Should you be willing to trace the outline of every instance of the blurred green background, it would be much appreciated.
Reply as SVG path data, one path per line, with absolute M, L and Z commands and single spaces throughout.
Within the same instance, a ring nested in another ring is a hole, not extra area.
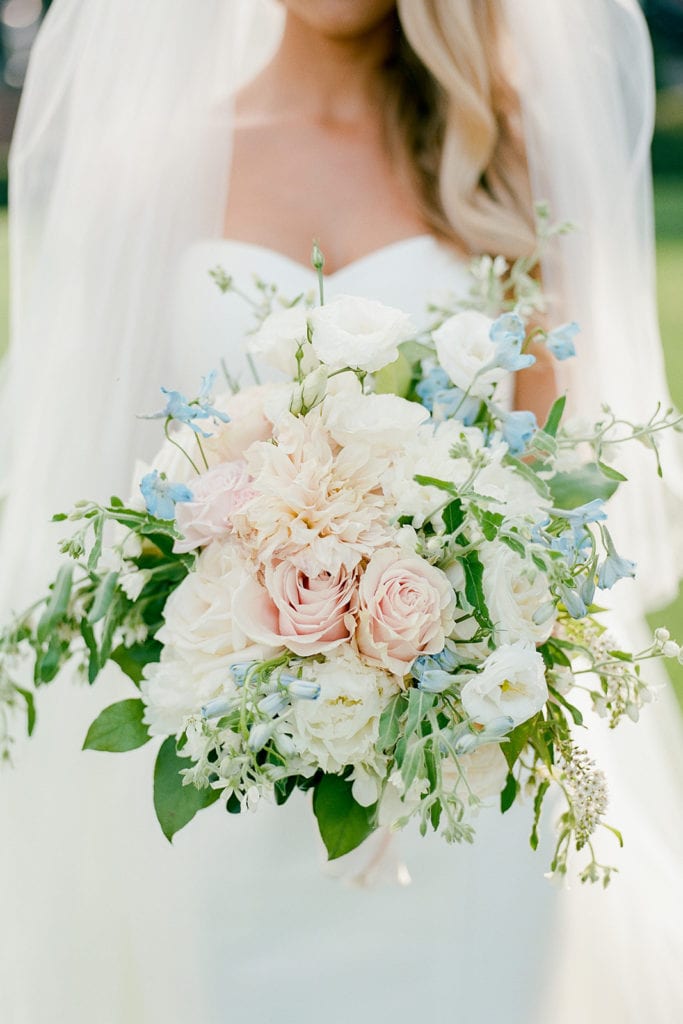
M 655 177 L 655 201 L 660 319 L 671 391 L 675 403 L 683 409 L 683 6 L 682 0 L 641 0 L 653 36 L 658 89 L 657 123 L 653 148 L 653 166 Z M 30 48 L 42 14 L 50 0 L 0 0 L 0 357 L 6 348 L 8 332 L 8 248 L 6 202 L 6 155 Z M 675 638 L 683 642 L 683 590 L 674 604 L 650 617 L 654 624 L 667 626 Z M 683 707 L 683 666 L 668 661 L 668 666 Z

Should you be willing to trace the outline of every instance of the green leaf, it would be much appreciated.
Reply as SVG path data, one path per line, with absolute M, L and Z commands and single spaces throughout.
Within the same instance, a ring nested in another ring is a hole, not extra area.
M 400 733 L 400 720 L 406 710 L 407 704 L 406 694 L 400 693 L 392 698 L 380 716 L 377 748 L 381 751 L 388 751 L 396 744 Z
M 37 685 L 49 683 L 55 679 L 62 665 L 65 656 L 69 649 L 69 641 L 62 639 L 58 633 L 54 632 L 50 638 L 47 648 L 37 658 L 34 673 L 34 681 Z
M 88 616 L 88 621 L 93 625 L 102 619 L 106 614 L 113 599 L 118 580 L 118 572 L 111 572 L 102 578 L 95 593 L 93 604 Z
M 509 455 L 505 457 L 505 463 L 513 467 L 517 473 L 533 486 L 536 491 L 541 497 L 546 498 L 550 497 L 550 492 L 545 481 L 541 479 L 533 469 L 521 460 Z
M 433 707 L 437 699 L 435 694 L 425 692 L 415 687 L 409 689 L 408 698 L 408 713 L 405 727 L 403 735 L 407 739 L 416 731 L 422 720 Z
M 465 518 L 461 499 L 456 498 L 447 505 L 443 512 L 443 518 L 447 534 L 452 534 L 458 531 L 462 525 Z
M 144 705 L 141 699 L 132 698 L 121 701 L 105 708 L 90 726 L 82 748 L 87 749 L 112 752 L 123 752 L 139 748 L 151 739 L 147 727 L 143 721 Z
M 80 630 L 89 653 L 88 674 L 88 681 L 92 686 L 100 670 L 100 664 L 98 648 L 93 628 L 85 618 L 80 621 Z
M 544 432 L 552 437 L 556 437 L 557 433 L 564 411 L 566 403 L 566 396 L 560 396 L 554 403 L 551 409 L 546 422 L 543 428 Z
M 433 477 L 416 474 L 413 479 L 419 484 L 423 486 L 431 486 L 450 494 L 457 499 L 458 493 L 454 484 L 450 482 L 441 480 Z
M 583 726 L 583 716 L 579 709 L 572 704 L 561 694 L 554 687 L 550 686 L 549 691 L 557 702 L 568 711 L 574 722 L 578 726 Z
M 424 743 L 419 741 L 410 746 L 407 752 L 401 768 L 401 772 L 404 788 L 407 791 L 418 776 L 424 776 L 425 772 Z
M 94 571 L 100 558 L 102 550 L 103 536 L 105 518 L 103 513 L 99 513 L 94 523 L 94 543 L 89 555 L 87 565 L 90 570 Z
M 329 860 L 337 859 L 360 845 L 375 830 L 374 817 L 375 807 L 367 808 L 357 803 L 353 797 L 351 783 L 337 775 L 324 775 L 315 790 L 313 800 L 313 810 L 317 820 L 320 834 L 327 850 Z
M 552 498 L 557 508 L 570 510 L 597 498 L 608 499 L 616 491 L 618 484 L 614 481 L 606 478 L 595 463 L 590 463 L 578 470 L 570 473 L 559 473 L 549 481 L 549 485 Z
M 535 724 L 539 724 L 539 716 L 535 716 L 534 718 L 517 726 L 507 737 L 507 741 L 501 744 L 501 749 L 507 761 L 509 769 L 512 769 L 528 741 L 530 733 Z M 542 725 L 542 719 L 540 721 Z
M 519 787 L 517 781 L 510 771 L 507 777 L 506 784 L 501 793 L 500 799 L 501 805 L 501 812 L 506 813 L 513 805 L 516 798 Z
M 476 550 L 460 558 L 465 574 L 465 595 L 473 610 L 473 614 L 480 626 L 489 629 L 493 628 L 486 603 L 483 586 L 483 565 Z
M 149 639 L 144 644 L 137 644 L 127 647 L 121 645 L 114 649 L 110 657 L 129 678 L 138 686 L 143 678 L 143 669 L 148 664 L 159 662 L 162 646 L 159 642 L 153 639 Z
M 485 510 L 480 515 L 479 520 L 485 539 L 490 542 L 495 539 L 505 518 L 500 514 Z
M 27 714 L 27 733 L 29 737 L 32 735 L 35 727 L 36 719 L 35 701 L 33 693 L 30 691 L 15 685 L 14 688 L 19 695 L 23 698 L 26 704 Z
M 408 395 L 412 382 L 413 372 L 411 363 L 404 353 L 399 350 L 398 359 L 373 374 L 375 392 L 379 394 L 389 393 L 404 397 Z
M 171 842 L 174 835 L 184 827 L 201 810 L 217 801 L 220 797 L 220 791 L 208 788 L 200 790 L 193 785 L 184 785 L 180 771 L 192 766 L 192 759 L 179 757 L 176 751 L 175 738 L 171 736 L 165 739 L 157 756 L 154 772 L 154 803 L 156 814 L 164 835 Z
M 616 483 L 626 482 L 628 478 L 616 469 L 605 464 L 602 461 L 598 460 L 597 465 L 603 475 L 609 479 L 618 482 Z
M 56 626 L 63 618 L 67 612 L 72 586 L 73 567 L 67 563 L 61 567 L 53 584 L 50 598 L 38 624 L 37 631 L 37 638 L 41 643 L 46 641 Z
M 500 537 L 501 542 L 505 544 L 512 550 L 521 557 L 526 557 L 526 550 L 524 545 L 521 541 L 509 534 L 501 534 Z
M 549 780 L 544 780 L 539 786 L 534 801 L 534 815 L 531 835 L 530 836 L 530 845 L 535 852 L 538 847 L 538 828 L 543 801 L 550 784 Z

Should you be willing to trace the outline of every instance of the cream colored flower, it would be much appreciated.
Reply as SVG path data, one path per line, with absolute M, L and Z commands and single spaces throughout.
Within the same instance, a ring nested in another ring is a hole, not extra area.
M 483 545 L 479 555 L 484 567 L 483 586 L 486 603 L 494 628 L 494 636 L 496 644 L 509 643 L 519 640 L 527 640 L 537 645 L 545 642 L 551 634 L 555 619 L 554 615 L 539 625 L 534 622 L 534 614 L 543 606 L 552 601 L 547 576 L 503 543 L 494 541 Z
M 252 446 L 246 456 L 256 497 L 231 517 L 236 533 L 256 563 L 265 565 L 288 559 L 311 578 L 325 571 L 335 576 L 342 566 L 348 573 L 365 557 L 391 539 L 390 514 L 380 483 L 384 461 L 360 441 L 340 449 L 326 429 L 317 408 L 304 417 L 283 416 L 277 427 L 275 444 L 263 443 Z
M 347 765 L 373 764 L 377 755 L 373 748 L 378 736 L 379 718 L 390 697 L 398 688 L 397 681 L 389 675 L 365 665 L 350 648 L 345 647 L 336 652 L 333 660 L 321 664 L 309 663 L 304 670 L 304 676 L 319 683 L 321 688 L 319 697 L 315 700 L 298 700 L 294 702 L 290 722 L 296 746 L 303 759 L 327 772 L 338 773 Z
M 394 361 L 398 356 L 398 344 L 414 336 L 415 331 L 409 317 L 402 311 L 365 298 L 342 295 L 311 311 L 308 318 L 312 329 L 312 344 L 317 357 L 332 371 L 347 367 L 370 372 L 376 371 Z
M 483 725 L 503 716 L 508 716 L 517 725 L 529 719 L 545 705 L 548 695 L 543 659 L 531 643 L 518 641 L 500 647 L 491 654 L 482 665 L 480 672 L 469 679 L 462 685 L 461 698 L 464 709 L 473 721 Z
M 454 384 L 474 397 L 489 397 L 495 385 L 505 378 L 508 372 L 497 366 L 490 366 L 496 356 L 496 347 L 489 337 L 493 321 L 477 311 L 466 311 L 450 317 L 435 331 L 433 336 L 440 364 Z

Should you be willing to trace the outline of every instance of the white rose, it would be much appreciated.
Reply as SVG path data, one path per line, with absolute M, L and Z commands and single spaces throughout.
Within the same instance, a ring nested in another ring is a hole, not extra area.
M 458 757 L 458 765 L 450 758 L 445 758 L 442 762 L 442 776 L 446 788 L 451 791 L 461 790 L 463 797 L 468 789 L 480 800 L 485 800 L 499 795 L 505 785 L 508 772 L 507 762 L 499 744 L 489 743 L 479 747 L 472 752 Z
M 233 598 L 238 586 L 245 577 L 246 570 L 231 541 L 215 541 L 204 549 L 197 559 L 194 568 L 169 597 L 164 608 L 164 624 L 157 634 L 160 641 L 189 657 L 197 654 L 220 658 L 246 646 L 244 634 L 236 628 L 232 612 Z
M 339 773 L 345 765 L 372 764 L 376 757 L 374 746 L 378 736 L 379 718 L 390 697 L 398 688 L 397 682 L 393 677 L 365 665 L 350 649 L 346 649 L 333 659 L 320 664 L 310 663 L 305 667 L 305 677 L 318 682 L 321 688 L 319 697 L 315 700 L 298 699 L 294 702 L 291 719 L 294 741 L 301 756 L 309 763 L 315 763 L 326 772 Z
M 296 353 L 301 348 L 303 373 L 308 373 L 318 365 L 318 361 L 307 338 L 308 326 L 308 310 L 299 305 L 272 313 L 264 320 L 260 328 L 247 342 L 247 348 L 250 354 L 262 359 L 269 365 L 290 377 L 295 377 L 297 373 Z
M 466 713 L 474 721 L 483 725 L 503 716 L 508 716 L 517 725 L 529 719 L 543 707 L 548 698 L 544 661 L 532 644 L 523 640 L 498 647 L 485 661 L 479 673 L 471 677 L 462 687 L 461 700 Z
M 312 343 L 316 356 L 333 371 L 347 367 L 368 372 L 376 371 L 394 361 L 398 356 L 398 345 L 413 336 L 415 332 L 410 318 L 403 312 L 375 301 L 359 297 L 342 295 L 311 311 L 309 318 L 313 333 Z
M 176 735 L 183 731 L 188 717 L 199 714 L 202 706 L 215 697 L 229 692 L 232 687 L 224 662 L 219 660 L 188 658 L 170 649 L 164 649 L 160 662 L 148 665 L 144 668 L 144 677 L 141 683 L 141 691 L 145 706 L 144 720 L 152 735 Z
M 474 311 L 465 311 L 449 318 L 433 334 L 439 363 L 454 384 L 474 397 L 489 397 L 495 385 L 505 378 L 506 370 L 496 366 L 485 369 L 495 359 L 496 347 L 489 337 L 493 321 L 482 314 Z
M 536 624 L 532 619 L 537 610 L 552 600 L 546 575 L 501 542 L 492 542 L 482 546 L 480 557 L 484 567 L 483 586 L 486 602 L 494 628 L 494 639 L 497 644 L 526 640 L 538 645 L 544 643 L 551 634 L 555 619 L 552 615 L 544 623 Z

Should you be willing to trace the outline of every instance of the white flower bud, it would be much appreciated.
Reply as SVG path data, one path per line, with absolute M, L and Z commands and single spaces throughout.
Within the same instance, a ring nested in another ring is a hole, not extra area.
M 328 372 L 326 367 L 321 365 L 309 373 L 304 379 L 301 386 L 301 394 L 303 405 L 307 410 L 312 409 L 322 401 L 325 396 L 328 376 Z
M 675 641 L 667 640 L 662 647 L 662 653 L 665 658 L 678 658 L 681 651 L 680 647 Z
M 655 641 L 659 644 L 663 644 L 670 639 L 670 634 L 669 630 L 663 627 L 661 627 L 656 629 L 654 635 Z

